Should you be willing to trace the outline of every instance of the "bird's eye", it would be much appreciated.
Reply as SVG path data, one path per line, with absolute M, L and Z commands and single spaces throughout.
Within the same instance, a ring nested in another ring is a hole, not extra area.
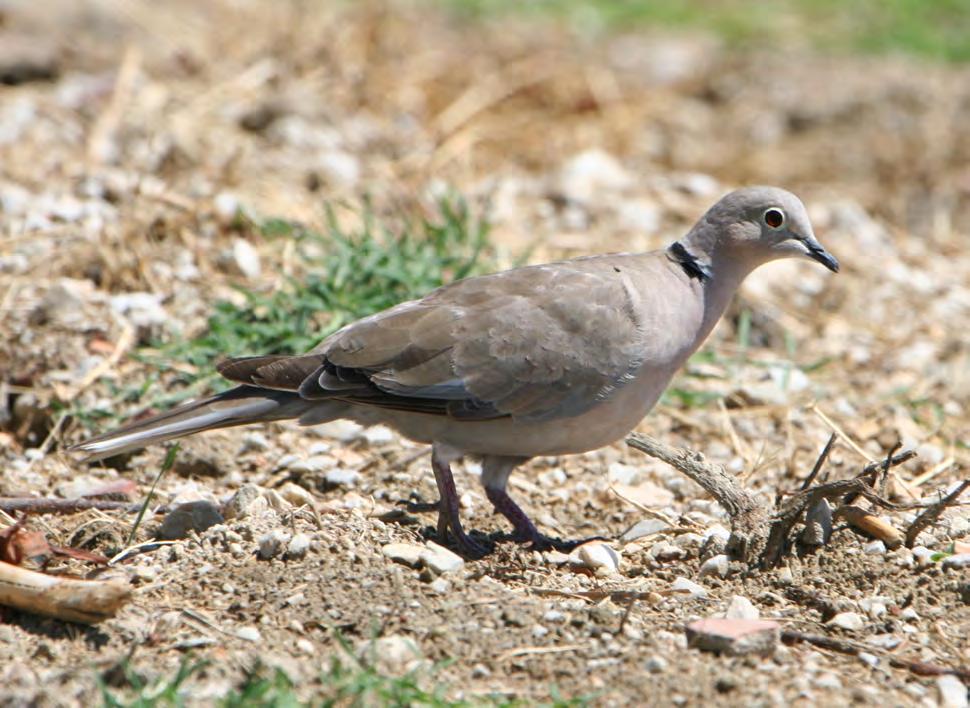
M 778 229 L 785 223 L 785 216 L 782 210 L 775 208 L 769 208 L 764 212 L 763 217 L 764 223 L 772 229 Z

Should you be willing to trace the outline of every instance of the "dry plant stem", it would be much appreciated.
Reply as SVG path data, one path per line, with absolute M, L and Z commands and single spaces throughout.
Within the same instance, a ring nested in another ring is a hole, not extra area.
M 863 652 L 884 656 L 892 667 L 907 669 L 917 675 L 926 676 L 935 676 L 949 674 L 957 676 L 965 681 L 970 680 L 970 669 L 962 667 L 949 667 L 917 661 L 908 660 L 897 657 L 870 646 L 827 636 L 804 633 L 793 630 L 783 630 L 781 634 L 782 641 L 789 644 L 802 642 L 833 651 L 856 656 Z
M 888 549 L 893 550 L 901 546 L 904 539 L 903 534 L 889 523 L 867 510 L 852 504 L 846 504 L 838 508 L 832 517 L 845 519 L 850 525 L 883 542 Z
M 11 513 L 15 512 L 34 513 L 75 513 L 86 510 L 95 509 L 104 511 L 119 510 L 131 513 L 137 513 L 142 507 L 142 503 L 135 503 L 111 500 L 89 499 L 68 499 L 21 497 L 0 498 L 0 511 Z M 155 513 L 165 513 L 170 509 L 164 505 L 155 509 Z
M 889 456 L 883 461 L 870 464 L 854 479 L 841 480 L 806 489 L 795 494 L 770 518 L 763 505 L 720 467 L 704 461 L 702 457 L 688 450 L 670 447 L 646 435 L 635 433 L 627 437 L 627 443 L 636 449 L 670 464 L 703 487 L 727 510 L 731 519 L 732 532 L 726 548 L 727 553 L 750 566 L 760 562 L 762 568 L 772 568 L 778 564 L 786 551 L 793 527 L 803 518 L 806 511 L 822 499 L 853 498 L 862 497 L 879 506 L 886 508 L 905 508 L 887 501 L 875 493 L 871 485 L 877 472 L 882 471 L 884 475 L 895 466 L 912 458 L 916 454 L 911 451 Z M 824 461 L 825 449 L 815 467 L 819 469 Z
M 948 506 L 956 504 L 957 500 L 970 485 L 970 479 L 967 479 L 943 499 L 930 505 L 920 513 L 905 532 L 905 544 L 908 549 L 913 547 L 919 534 L 928 526 L 934 523 Z
M 689 450 L 670 447 L 651 437 L 638 433 L 633 433 L 625 440 L 630 446 L 671 465 L 693 480 L 714 497 L 729 513 L 732 528 L 726 551 L 732 556 L 744 562 L 750 563 L 760 556 L 767 540 L 768 530 L 768 518 L 762 503 L 753 495 L 742 487 L 719 466 L 704 461 L 702 456 Z
M 822 451 L 818 457 L 812 470 L 801 486 L 800 491 L 804 491 L 809 488 L 816 478 L 821 470 L 831 451 L 838 437 L 836 433 L 832 433 Z
M 35 572 L 11 564 L 0 562 L 0 604 L 33 613 L 70 621 L 89 624 L 96 623 L 114 616 L 130 597 L 131 589 L 126 579 L 118 578 L 102 581 L 67 578 Z

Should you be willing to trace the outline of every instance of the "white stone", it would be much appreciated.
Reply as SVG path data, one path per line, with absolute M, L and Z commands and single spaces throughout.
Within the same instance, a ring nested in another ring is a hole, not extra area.
M 361 646 L 358 653 L 362 658 L 367 659 L 371 653 L 382 671 L 395 676 L 403 674 L 421 667 L 425 663 L 420 647 L 413 639 L 399 635 L 391 635 L 376 639 L 372 645 L 368 642 Z
M 261 266 L 259 254 L 256 250 L 247 240 L 240 238 L 235 238 L 232 244 L 232 255 L 233 263 L 241 274 L 250 279 L 257 279 L 261 274 Z
M 678 593 L 685 593 L 695 598 L 706 598 L 709 592 L 702 586 L 684 577 L 677 577 L 671 584 L 671 590 Z
M 927 567 L 933 564 L 932 556 L 936 553 L 935 552 L 921 545 L 917 545 L 912 548 L 912 553 L 918 567 Z
M 421 564 L 422 555 L 427 549 L 418 545 L 406 543 L 393 543 L 382 546 L 382 551 L 383 555 L 392 560 L 415 568 Z
M 710 575 L 715 575 L 722 578 L 726 577 L 729 571 L 729 559 L 727 555 L 723 554 L 719 554 L 712 557 L 703 562 L 699 569 L 699 576 L 704 577 Z
M 760 619 L 760 612 L 747 597 L 740 595 L 733 595 L 725 613 L 725 618 L 732 619 L 755 620 Z
M 649 518 L 639 521 L 623 533 L 620 540 L 627 543 L 649 536 L 659 533 L 669 528 L 669 524 L 659 519 Z
M 657 654 L 647 659 L 644 666 L 647 672 L 654 674 L 662 673 L 667 670 L 668 666 L 667 660 Z
M 336 467 L 326 471 L 324 477 L 327 483 L 334 486 L 353 486 L 359 481 L 360 475 L 356 470 L 348 469 L 340 467 Z
M 875 540 L 863 546 L 864 553 L 871 555 L 882 555 L 886 553 L 886 547 L 882 540 Z
M 943 558 L 942 564 L 944 569 L 960 569 L 970 567 L 970 553 L 960 553 Z
M 258 545 L 258 556 L 260 559 L 267 560 L 275 557 L 281 553 L 284 547 L 290 539 L 289 534 L 279 529 L 275 529 L 266 533 L 259 538 Z
M 286 557 L 290 559 L 300 559 L 306 556 L 311 544 L 311 540 L 310 536 L 304 533 L 296 533 L 290 540 L 287 546 Z
M 853 612 L 843 612 L 837 614 L 828 621 L 827 624 L 848 630 L 855 631 L 863 629 L 865 625 L 864 618 L 859 613 Z
M 456 571 L 462 568 L 464 564 L 464 560 L 459 556 L 448 549 L 433 542 L 428 541 L 425 548 L 419 557 L 424 566 L 428 568 L 433 572 L 438 575 Z
M 946 674 L 938 677 L 936 681 L 937 687 L 940 697 L 940 704 L 942 708 L 967 708 L 968 704 L 968 691 L 966 686 L 958 677 L 951 674 Z
M 257 628 L 249 626 L 239 628 L 236 632 L 236 636 L 241 639 L 255 643 L 261 641 L 261 634 Z
M 620 563 L 620 557 L 618 552 L 605 543 L 597 542 L 585 543 L 574 551 L 570 556 L 573 560 L 590 569 L 598 576 L 612 575 L 618 572 Z

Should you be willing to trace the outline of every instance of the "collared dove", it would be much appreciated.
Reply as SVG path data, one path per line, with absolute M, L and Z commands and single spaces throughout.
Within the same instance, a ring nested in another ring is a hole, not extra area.
M 533 457 L 580 453 L 612 443 L 629 433 L 655 404 L 678 369 L 705 340 L 744 278 L 762 263 L 785 257 L 811 258 L 836 273 L 839 263 L 817 241 L 802 201 L 789 192 L 773 187 L 750 187 L 731 192 L 710 208 L 684 237 L 663 250 L 584 257 L 461 280 L 343 327 L 306 355 L 233 358 L 218 365 L 218 372 L 241 386 L 85 441 L 76 447 L 95 460 L 205 430 L 288 418 L 309 426 L 345 417 L 365 425 L 384 423 L 411 440 L 432 444 L 432 466 L 439 492 L 438 533 L 443 537 L 450 531 L 461 551 L 475 556 L 484 549 L 463 531 L 450 463 L 465 455 L 480 456 L 485 496 L 514 526 L 516 539 L 543 546 L 549 543 L 505 490 L 512 469 Z

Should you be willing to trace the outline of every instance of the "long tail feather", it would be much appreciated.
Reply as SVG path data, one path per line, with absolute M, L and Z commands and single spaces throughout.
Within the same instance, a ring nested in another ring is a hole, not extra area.
M 71 450 L 87 453 L 87 460 L 97 460 L 202 431 L 251 423 L 298 418 L 314 406 L 314 402 L 303 399 L 296 393 L 269 390 L 250 386 L 240 386 L 229 391 L 198 401 L 188 403 L 147 419 L 132 423 L 76 445 Z

